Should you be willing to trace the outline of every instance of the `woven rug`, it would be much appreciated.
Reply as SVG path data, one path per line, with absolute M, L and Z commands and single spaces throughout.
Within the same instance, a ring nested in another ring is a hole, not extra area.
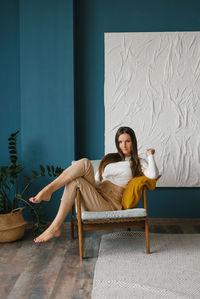
M 154 233 L 150 234 L 150 242 L 151 254 L 145 254 L 145 236 L 143 232 L 122 231 L 115 233 L 103 235 L 100 246 L 99 254 L 95 268 L 92 295 L 92 299 L 133 298 L 167 298 L 171 299 L 176 298 L 200 298 L 200 234 L 158 234 Z

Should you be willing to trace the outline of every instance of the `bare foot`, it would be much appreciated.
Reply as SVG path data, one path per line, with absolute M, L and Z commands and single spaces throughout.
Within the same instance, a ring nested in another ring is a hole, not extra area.
M 44 187 L 46 188 L 43 189 L 34 197 L 29 198 L 29 202 L 30 201 L 33 203 L 39 203 L 43 200 L 44 201 L 49 201 L 51 197 L 51 194 L 48 188 Z
M 35 243 L 46 242 L 55 237 L 59 237 L 60 236 L 62 231 L 61 228 L 62 227 L 55 229 L 54 229 L 50 227 L 46 229 L 41 235 L 34 239 L 34 241 Z

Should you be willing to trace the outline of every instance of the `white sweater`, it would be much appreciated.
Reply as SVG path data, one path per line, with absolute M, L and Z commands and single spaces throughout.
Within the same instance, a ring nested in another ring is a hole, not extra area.
M 130 166 L 130 158 L 128 157 L 123 161 L 108 164 L 105 168 L 103 173 L 102 176 L 102 181 L 106 181 L 107 180 L 113 183 L 114 184 L 123 187 L 124 189 L 131 178 L 132 180 L 132 172 Z M 159 174 L 153 155 L 148 155 L 147 160 L 148 158 L 148 163 L 145 159 L 141 159 L 140 163 L 141 161 L 142 170 L 145 176 L 151 179 L 155 179 Z M 99 175 L 98 170 L 95 176 L 95 181 L 99 183 Z

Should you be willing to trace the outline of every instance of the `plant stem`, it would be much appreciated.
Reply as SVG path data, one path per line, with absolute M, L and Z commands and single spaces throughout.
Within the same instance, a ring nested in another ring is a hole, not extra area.
M 13 188 L 14 184 L 11 184 L 11 186 L 8 193 L 8 199 L 10 199 L 10 194 Z M 12 205 L 14 206 L 14 202 Z
M 34 181 L 36 179 L 42 176 L 43 175 L 40 175 L 30 181 L 25 187 L 23 191 L 22 190 L 21 195 L 22 197 L 25 192 Z

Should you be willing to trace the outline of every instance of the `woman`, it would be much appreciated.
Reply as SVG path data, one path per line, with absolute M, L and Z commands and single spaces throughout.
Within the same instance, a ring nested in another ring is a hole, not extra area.
M 76 195 L 76 190 L 78 186 L 80 188 L 82 200 L 81 199 L 82 210 L 93 211 L 101 211 L 118 210 L 122 209 L 121 200 L 123 192 L 129 180 L 133 177 L 144 175 L 154 180 L 158 175 L 158 171 L 153 156 L 156 150 L 149 148 L 146 153 L 148 159 L 148 163 L 144 160 L 139 159 L 138 154 L 136 137 L 134 131 L 128 127 L 120 127 L 117 132 L 115 138 L 115 142 L 118 152 L 105 155 L 101 161 L 97 174 L 94 176 L 94 170 L 90 161 L 85 158 L 76 162 L 71 166 L 64 170 L 62 174 L 38 193 L 36 196 L 29 199 L 32 203 L 38 203 L 42 201 L 49 201 L 53 192 L 65 185 L 65 187 L 58 212 L 54 220 L 48 228 L 38 237 L 34 240 L 36 243 L 45 242 L 51 239 L 51 238 L 60 236 L 62 225 L 74 202 Z

